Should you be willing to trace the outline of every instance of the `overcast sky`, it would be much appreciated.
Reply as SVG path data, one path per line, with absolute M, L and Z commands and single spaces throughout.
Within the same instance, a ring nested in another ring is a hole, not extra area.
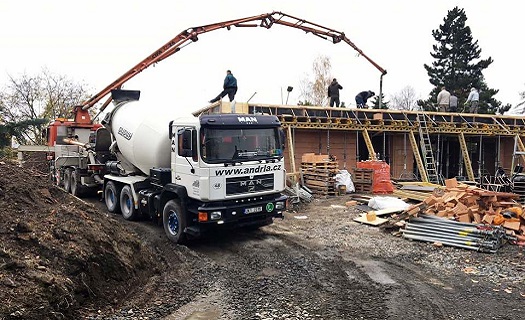
M 348 1 L 280 0 L 276 1 L 222 0 L 179 1 L 131 0 L 122 1 L 100 0 L 79 1 L 43 0 L 0 0 L 0 86 L 6 85 L 8 74 L 16 77 L 23 73 L 36 74 L 44 67 L 55 73 L 67 75 L 75 81 L 86 83 L 94 93 L 98 92 L 183 30 L 202 25 L 278 11 L 342 32 L 368 56 L 389 73 L 383 78 L 383 91 L 387 100 L 407 86 L 413 87 L 419 98 L 426 99 L 432 88 L 423 65 L 433 63 L 430 54 L 434 42 L 431 32 L 442 24 L 447 12 L 457 6 L 465 10 L 474 40 L 478 40 L 482 59 L 492 57 L 494 61 L 484 73 L 488 86 L 501 91 L 495 97 L 504 103 L 516 104 L 520 101 L 519 92 L 525 91 L 525 63 L 521 21 L 525 5 L 518 1 L 447 1 L 396 0 L 392 1 L 356 0 Z M 332 76 L 337 78 L 343 87 L 340 99 L 353 106 L 355 94 L 363 90 L 379 91 L 380 72 L 346 43 L 334 44 L 297 29 L 276 25 L 269 30 L 262 28 L 233 28 L 229 31 L 222 29 L 201 35 L 198 42 L 192 43 L 171 57 L 148 69 L 126 83 L 125 89 L 141 89 L 143 101 L 172 110 L 178 114 L 186 114 L 206 106 L 208 101 L 221 91 L 226 69 L 231 69 L 238 80 L 239 90 L 235 99 L 240 102 L 246 101 L 256 92 L 251 102 L 270 104 L 280 104 L 286 101 L 286 86 L 294 86 L 287 103 L 295 104 L 301 99 L 299 87 L 300 81 L 311 76 L 312 62 L 321 55 L 331 58 Z

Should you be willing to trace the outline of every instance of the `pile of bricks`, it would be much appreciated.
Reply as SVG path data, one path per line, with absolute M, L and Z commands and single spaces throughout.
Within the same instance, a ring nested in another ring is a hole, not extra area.
M 304 183 L 314 194 L 326 196 L 337 195 L 335 176 L 339 171 L 337 161 L 328 155 L 316 155 L 312 153 L 307 153 L 302 156 L 301 170 L 304 181 Z
M 518 235 L 525 234 L 525 213 L 521 204 L 516 201 L 520 196 L 513 193 L 489 191 L 464 184 L 460 184 L 454 179 L 447 179 L 445 189 L 437 189 L 428 197 L 418 204 L 410 207 L 405 211 L 411 216 L 416 216 L 420 214 L 435 215 L 441 217 L 452 218 L 460 222 L 475 223 L 481 223 L 495 225 L 501 225 L 505 228 L 514 232 Z

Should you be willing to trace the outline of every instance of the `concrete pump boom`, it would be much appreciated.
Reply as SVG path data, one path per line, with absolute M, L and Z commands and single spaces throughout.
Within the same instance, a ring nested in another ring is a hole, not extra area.
M 151 54 L 98 93 L 86 101 L 81 104 L 82 110 L 86 110 L 92 107 L 98 102 L 106 96 L 110 94 L 112 90 L 120 89 L 123 84 L 153 64 L 161 61 L 179 51 L 184 44 L 190 41 L 194 42 L 198 41 L 198 35 L 219 29 L 226 28 L 230 30 L 232 26 L 237 27 L 263 27 L 269 29 L 275 24 L 278 24 L 303 30 L 307 33 L 310 33 L 323 39 L 331 41 L 335 44 L 343 41 L 349 45 L 381 72 L 381 79 L 388 72 L 370 58 L 341 32 L 280 12 L 273 12 L 265 14 L 233 20 L 197 27 L 190 28 L 183 31 Z M 111 95 L 101 108 L 102 112 L 112 100 Z M 260 20 L 259 24 L 249 23 Z M 380 84 L 380 97 L 382 88 Z

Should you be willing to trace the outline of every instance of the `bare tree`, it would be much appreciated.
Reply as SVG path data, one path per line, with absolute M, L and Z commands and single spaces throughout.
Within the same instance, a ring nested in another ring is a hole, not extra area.
M 388 108 L 399 110 L 409 110 L 407 111 L 421 110 L 417 103 L 418 98 L 417 97 L 414 88 L 410 86 L 405 86 L 402 90 L 395 94 L 391 98 L 391 102 Z
M 305 101 L 300 104 L 306 104 L 310 105 L 321 106 L 325 103 L 327 95 L 327 88 L 331 81 L 331 62 L 329 58 L 325 56 L 318 56 L 314 61 L 312 69 L 313 73 L 313 80 L 306 78 L 301 81 L 300 86 L 301 95 Z
M 40 74 L 34 75 L 23 74 L 17 78 L 10 76 L 7 84 L 0 94 L 0 119 L 7 123 L 14 124 L 18 123 L 25 124 L 27 127 L 18 138 L 20 143 L 38 144 L 43 143 L 42 132 L 44 128 L 40 124 L 46 122 L 41 119 L 51 120 L 57 118 L 68 118 L 72 116 L 73 107 L 78 104 L 87 99 L 88 95 L 84 84 L 77 83 L 63 75 L 57 75 L 50 72 L 44 68 Z
M 514 111 L 514 113 L 521 114 L 525 114 L 525 91 L 523 91 L 519 93 L 521 101 L 513 108 L 512 108 Z M 503 111 L 509 111 L 507 110 L 509 109 L 505 110 Z
M 74 82 L 65 75 L 56 75 L 51 73 L 47 70 L 43 70 L 43 87 L 46 105 L 44 115 L 47 118 L 66 118 L 71 116 L 73 109 L 72 107 L 87 99 L 88 95 L 85 85 Z

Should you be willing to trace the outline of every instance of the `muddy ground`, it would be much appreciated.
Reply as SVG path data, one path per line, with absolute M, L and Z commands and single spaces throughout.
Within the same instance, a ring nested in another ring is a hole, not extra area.
M 35 169 L 20 168 L 9 162 L 0 162 L 0 288 L 0 319 L 473 319 L 521 319 L 525 311 L 525 264 L 522 247 L 507 244 L 494 254 L 484 253 L 409 241 L 377 228 L 353 222 L 360 212 L 344 206 L 350 195 L 316 200 L 312 203 L 287 212 L 284 219 L 257 230 L 239 230 L 235 232 L 217 232 L 183 246 L 169 243 L 160 227 L 149 221 L 129 222 L 116 215 L 107 213 L 102 203 L 94 199 L 80 200 L 48 185 L 44 174 Z

